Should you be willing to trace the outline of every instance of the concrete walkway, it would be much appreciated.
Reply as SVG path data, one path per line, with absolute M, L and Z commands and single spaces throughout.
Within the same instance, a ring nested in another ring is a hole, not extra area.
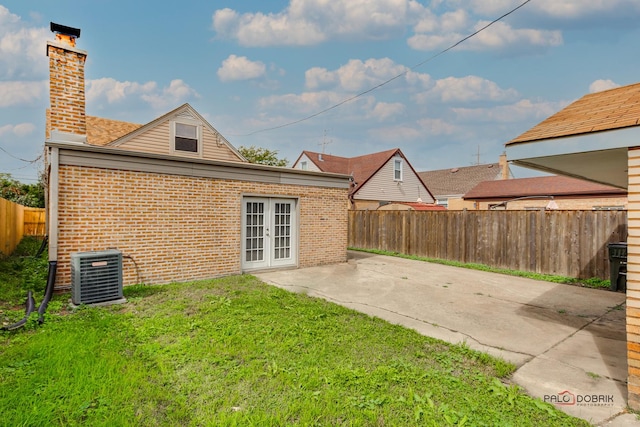
M 597 425 L 628 426 L 640 424 L 635 415 L 626 413 L 626 382 L 627 374 L 624 294 L 565 285 L 391 257 L 354 252 L 349 252 L 349 263 L 294 270 L 269 271 L 256 274 L 263 281 L 289 290 L 323 298 L 353 309 L 414 329 L 422 334 L 453 343 L 465 342 L 472 348 L 486 352 L 514 363 L 518 368 L 512 379 L 532 396 L 568 404 L 555 404 L 559 409 Z

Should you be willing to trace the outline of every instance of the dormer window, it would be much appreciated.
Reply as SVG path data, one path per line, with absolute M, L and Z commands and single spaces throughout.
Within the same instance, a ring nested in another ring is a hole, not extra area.
M 192 153 L 197 154 L 201 153 L 201 133 L 200 126 L 195 124 L 180 122 L 173 122 L 173 136 L 172 140 L 173 144 L 173 150 L 176 152 Z
M 398 158 L 394 159 L 394 181 L 402 181 L 403 179 L 402 166 L 402 160 L 401 158 Z

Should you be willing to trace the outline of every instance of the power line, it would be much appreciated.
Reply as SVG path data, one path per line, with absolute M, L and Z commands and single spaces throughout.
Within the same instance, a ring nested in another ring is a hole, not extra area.
M 23 159 L 12 154 L 2 147 L 0 145 L 0 150 L 8 155 L 13 158 L 20 161 L 32 164 L 37 162 L 38 161 L 42 158 L 42 154 L 37 157 L 37 158 L 33 160 L 29 160 Z
M 380 88 L 405 75 L 410 71 L 414 70 L 444 54 L 498 22 L 510 15 L 530 2 L 532 0 L 525 0 L 524 2 L 470 34 L 443 50 L 437 53 L 397 75 L 379 84 L 345 99 L 329 107 L 303 118 L 280 125 L 258 130 L 245 134 L 234 135 L 237 136 L 250 136 L 256 134 L 279 129 L 297 124 L 309 120 L 341 106 L 363 96 Z

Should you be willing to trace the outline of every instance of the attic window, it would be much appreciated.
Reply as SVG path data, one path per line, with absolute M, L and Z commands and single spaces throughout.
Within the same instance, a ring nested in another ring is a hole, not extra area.
M 402 181 L 403 176 L 402 171 L 402 159 L 394 159 L 394 181 Z
M 300 164 L 302 170 L 308 170 L 308 166 L 307 161 L 302 161 Z
M 200 152 L 201 145 L 199 128 L 197 125 L 193 124 L 174 122 L 174 132 L 173 145 L 174 151 L 181 152 L 196 153 Z

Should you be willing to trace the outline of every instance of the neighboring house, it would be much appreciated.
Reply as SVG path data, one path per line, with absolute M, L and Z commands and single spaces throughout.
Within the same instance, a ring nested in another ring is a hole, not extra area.
M 445 211 L 446 207 L 440 205 L 434 204 L 429 204 L 418 202 L 391 202 L 393 203 L 384 204 L 380 206 L 377 210 L 383 211 L 384 210 L 393 210 L 428 211 Z
M 79 30 L 53 25 L 57 40 L 46 44 L 49 59 L 51 107 L 47 115 L 47 139 L 45 143 L 47 162 L 49 245 L 50 260 L 57 262 L 56 290 L 66 290 L 71 286 L 70 253 L 116 248 L 124 254 L 124 284 L 143 282 L 153 284 L 209 278 L 268 268 L 303 267 L 346 261 L 347 233 L 347 204 L 350 181 L 348 176 L 249 164 L 230 143 L 190 105 L 185 104 L 144 125 L 85 116 L 84 65 L 87 53 L 74 47 Z
M 376 210 L 380 207 L 395 203 L 416 203 L 430 205 L 435 201 L 432 195 L 399 148 L 351 158 L 342 157 L 307 151 L 303 151 L 291 168 L 304 171 L 318 171 L 345 174 L 351 176 L 351 188 L 349 194 L 350 208 L 357 210 Z M 400 209 L 408 209 L 402 205 Z
M 468 204 L 464 203 L 462 196 L 481 182 L 486 181 L 508 179 L 512 178 L 506 158 L 504 154 L 500 156 L 499 163 L 495 163 L 421 172 L 418 173 L 423 182 L 427 185 L 434 196 L 437 204 L 445 207 L 449 210 L 461 210 L 465 208 L 470 208 Z
M 539 177 L 490 181 L 482 182 L 464 195 L 463 200 L 473 205 L 471 209 L 482 210 L 495 209 L 518 210 L 539 210 L 550 209 L 573 210 L 625 210 L 627 206 L 627 192 L 619 188 L 563 176 L 546 176 Z
M 508 156 L 514 164 L 592 181 L 628 190 L 628 235 L 626 295 L 626 314 L 627 346 L 616 351 L 627 351 L 628 377 L 627 386 L 629 407 L 640 411 L 640 234 L 639 230 L 640 220 L 640 83 L 586 95 L 512 140 L 506 144 Z M 602 350 L 611 343 L 603 342 Z

